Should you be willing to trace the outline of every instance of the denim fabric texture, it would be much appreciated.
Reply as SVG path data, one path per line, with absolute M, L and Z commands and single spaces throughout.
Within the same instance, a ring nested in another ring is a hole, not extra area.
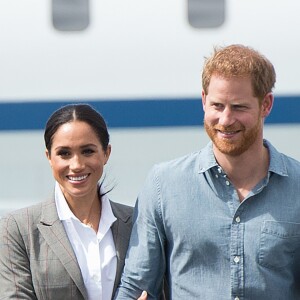
M 136 204 L 133 229 L 122 280 L 116 299 L 137 299 L 143 289 L 148 291 L 148 300 L 158 299 L 165 273 L 169 284 L 170 299 L 177 300 L 189 299 L 218 300 L 270 299 L 287 300 L 300 299 L 300 163 L 278 152 L 268 141 L 264 140 L 264 145 L 269 148 L 270 158 L 269 172 L 266 177 L 254 187 L 244 201 L 240 203 L 236 190 L 216 161 L 210 143 L 201 151 L 175 160 L 154 166 L 147 179 Z

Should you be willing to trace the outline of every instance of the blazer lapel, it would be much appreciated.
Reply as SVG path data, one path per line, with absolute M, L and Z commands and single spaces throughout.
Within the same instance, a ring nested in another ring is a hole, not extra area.
M 113 291 L 113 295 L 114 295 L 119 284 L 124 266 L 131 230 L 132 224 L 132 208 L 127 207 L 124 209 L 125 207 L 111 201 L 112 210 L 114 214 L 117 219 L 113 224 L 111 228 L 115 245 L 117 257 L 117 268 Z
M 66 234 L 64 227 L 60 220 L 59 220 L 54 200 L 49 200 L 51 201 L 46 202 L 43 206 L 40 224 L 38 226 L 40 232 L 49 246 L 56 255 L 71 277 L 82 294 L 85 299 L 87 299 L 87 292 L 84 284 L 79 266 L 71 245 Z

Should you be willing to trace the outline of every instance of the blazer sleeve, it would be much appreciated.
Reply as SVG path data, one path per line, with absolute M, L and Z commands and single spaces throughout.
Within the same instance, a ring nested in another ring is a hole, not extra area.
M 13 215 L 9 215 L 0 219 L 0 295 L 0 299 L 17 299 L 32 300 L 37 299 L 34 291 L 30 267 L 30 262 L 24 240 L 24 238 L 20 232 L 18 224 Z

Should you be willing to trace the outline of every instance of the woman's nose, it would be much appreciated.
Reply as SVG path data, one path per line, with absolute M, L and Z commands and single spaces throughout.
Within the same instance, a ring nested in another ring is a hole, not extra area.
M 74 170 L 77 171 L 75 170 L 80 170 L 84 168 L 84 160 L 77 155 L 76 156 L 75 154 L 71 160 L 70 165 L 70 169 Z

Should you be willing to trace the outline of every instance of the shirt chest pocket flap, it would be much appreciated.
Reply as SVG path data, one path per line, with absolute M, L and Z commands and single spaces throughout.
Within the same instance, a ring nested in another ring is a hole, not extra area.
M 294 256 L 296 251 L 300 246 L 300 223 L 279 222 L 273 221 L 264 221 L 261 228 L 261 233 L 260 238 L 258 258 L 258 263 L 262 266 L 273 269 L 278 269 L 283 268 L 293 262 Z

